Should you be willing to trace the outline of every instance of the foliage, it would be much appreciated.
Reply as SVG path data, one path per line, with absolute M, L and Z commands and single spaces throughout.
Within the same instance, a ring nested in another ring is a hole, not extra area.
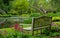
M 9 19 L 11 20 L 8 19 L 8 20 L 4 22 L 1 24 L 0 25 L 1 25 L 0 28 L 4 28 L 13 27 L 14 26 L 14 22 L 16 22 L 12 19 L 13 20 Z M 4 19 L 0 19 L 0 21 L 3 20 L 4 20 Z M 5 19 L 5 20 L 6 20 L 7 19 Z
M 1 14 L 2 12 L 0 14 L 3 15 L 18 15 L 27 14 L 25 13 L 30 14 L 31 14 L 31 17 L 36 16 L 34 17 L 38 16 L 40 15 L 35 15 L 37 16 L 33 15 L 33 13 L 37 13 L 40 12 L 38 13 L 42 12 L 39 10 L 42 8 L 45 10 L 56 10 L 54 11 L 58 10 L 59 11 L 60 7 L 59 3 L 60 5 L 59 0 L 0 0 L 0 10 L 1 8 L 0 12 L 2 10 L 6 13 L 4 14 L 5 13 Z M 59 14 L 55 15 L 55 13 L 53 14 L 46 14 L 49 16 L 60 16 Z M 57 1 L 57 2 L 56 3 L 56 1 Z M 52 13 L 53 13 L 53 12 L 52 11 Z
M 30 18 L 25 20 L 24 19 L 24 24 L 31 24 L 32 23 L 32 19 Z
M 1 38 L 31 38 L 32 37 L 31 35 L 24 34 L 21 32 L 17 30 L 15 30 L 15 29 L 11 28 L 10 29 L 7 28 L 7 29 L 4 29 L 4 30 L 2 29 L 0 30 L 0 36 Z M 8 30 L 7 29 L 8 29 Z
M 19 12 L 15 12 L 19 14 L 26 13 L 27 13 L 27 11 L 29 8 L 29 2 L 26 0 L 15 0 L 11 2 L 11 6 L 13 10 L 17 11 Z
M 44 32 L 44 35 L 39 35 L 39 36 L 32 36 L 19 31 L 21 31 L 15 30 L 10 28 L 11 30 L 9 30 L 8 28 L 4 30 L 2 29 L 2 30 L 0 30 L 0 36 L 1 38 L 15 38 L 16 37 L 16 38 L 50 38 L 50 37 L 54 37 L 54 36 L 60 36 L 60 31 L 56 31 L 56 29 L 52 27 L 51 31 L 48 31 L 48 29 L 46 29 L 43 31 Z M 22 37 L 22 36 L 24 36 Z M 7 29 L 8 29 L 8 30 Z M 10 32 L 9 32 L 10 31 Z
M 9 22 L 8 24 L 4 24 L 0 26 L 0 30 L 2 28 L 7 28 L 11 26 L 12 27 L 14 25 L 8 25 L 11 23 Z
M 44 14 L 37 13 L 33 13 L 29 15 L 31 16 L 29 17 L 38 17 L 43 15 Z
M 60 0 L 51 0 L 52 7 L 57 11 L 60 11 L 59 8 L 60 10 L 60 6 L 59 3 L 60 5 Z
M 53 26 L 50 32 L 49 29 L 46 29 L 42 32 L 46 35 L 52 37 L 56 36 L 60 36 L 59 32 L 60 34 L 59 28 L 53 28 Z
M 52 20 L 53 21 L 57 20 L 58 22 L 60 19 L 59 17 L 53 17 Z

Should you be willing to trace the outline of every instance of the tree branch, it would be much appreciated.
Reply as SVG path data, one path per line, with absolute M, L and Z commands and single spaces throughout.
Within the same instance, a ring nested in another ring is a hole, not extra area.
M 34 6 L 30 6 L 35 9 L 36 9 L 41 12 L 45 14 L 46 14 L 46 10 L 42 7 L 40 7 L 40 9 Z

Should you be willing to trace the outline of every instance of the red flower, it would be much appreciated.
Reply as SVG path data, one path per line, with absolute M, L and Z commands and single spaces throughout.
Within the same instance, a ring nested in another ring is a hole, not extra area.
M 14 25 L 14 29 L 22 32 L 23 30 L 22 26 L 21 28 L 17 23 Z
M 17 23 L 14 25 L 14 29 L 16 29 L 17 30 L 19 26 Z

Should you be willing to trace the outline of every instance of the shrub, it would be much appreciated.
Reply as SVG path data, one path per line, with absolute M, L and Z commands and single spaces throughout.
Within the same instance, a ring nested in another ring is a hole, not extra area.
M 39 17 L 41 15 L 38 13 L 33 13 L 29 16 L 32 17 Z
M 31 24 L 32 23 L 32 19 L 29 18 L 29 19 L 24 20 L 24 23 L 27 24 Z

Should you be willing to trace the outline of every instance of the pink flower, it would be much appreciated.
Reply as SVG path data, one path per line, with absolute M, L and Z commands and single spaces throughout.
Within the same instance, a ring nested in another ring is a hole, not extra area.
M 53 22 L 52 21 L 52 26 L 56 26 L 57 25 Z
M 23 30 L 22 26 L 21 28 L 17 23 L 14 25 L 14 29 L 22 32 Z
M 18 26 L 18 30 L 22 32 L 23 30 L 23 28 L 19 27 Z
M 14 26 L 14 30 L 15 28 L 17 30 L 19 26 L 18 26 L 17 22 Z

